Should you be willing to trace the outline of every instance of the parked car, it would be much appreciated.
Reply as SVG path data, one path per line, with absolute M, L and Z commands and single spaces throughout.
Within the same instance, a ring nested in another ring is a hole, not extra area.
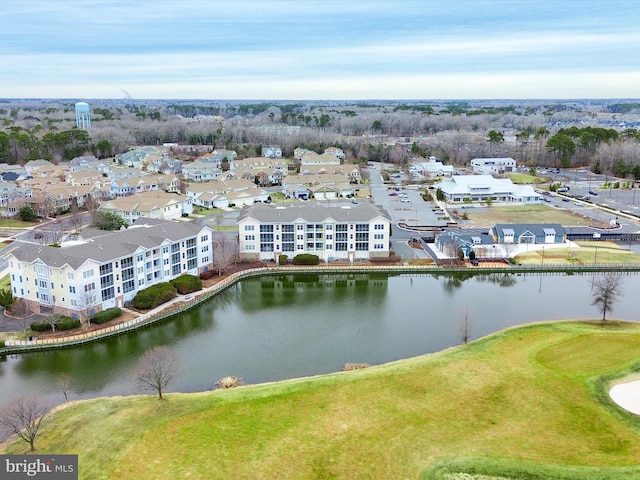
M 593 191 L 592 192 L 590 189 L 589 194 L 593 196 L 597 196 L 598 194 L 597 192 Z
M 396 192 L 393 192 L 389 193 L 389 196 L 398 196 L 398 193 Z

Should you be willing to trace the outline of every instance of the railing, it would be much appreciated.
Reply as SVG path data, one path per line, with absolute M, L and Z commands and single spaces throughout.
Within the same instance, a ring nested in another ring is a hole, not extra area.
M 457 273 L 461 272 L 475 274 L 500 273 L 563 273 L 567 274 L 584 273 L 606 273 L 610 272 L 633 273 L 640 273 L 640 264 L 595 264 L 577 265 L 555 264 L 533 265 L 507 265 L 496 267 L 477 266 L 477 267 L 464 266 L 408 265 L 360 265 L 356 264 L 352 265 L 282 266 L 271 266 L 250 269 L 234 273 L 215 284 L 199 292 L 179 297 L 166 304 L 157 307 L 157 311 L 148 312 L 125 322 L 90 332 L 54 338 L 27 340 L 6 340 L 4 348 L 0 348 L 0 354 L 19 353 L 80 345 L 129 332 L 169 318 L 193 308 L 234 285 L 241 280 L 267 274 L 324 273 L 366 273 L 370 272 L 391 273 L 419 273 L 438 274 Z

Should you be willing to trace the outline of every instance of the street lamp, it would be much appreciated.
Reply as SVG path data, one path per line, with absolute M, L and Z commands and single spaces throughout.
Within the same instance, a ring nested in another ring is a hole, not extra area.
M 542 246 L 542 256 L 541 265 L 545 264 L 544 263 L 544 246 Z

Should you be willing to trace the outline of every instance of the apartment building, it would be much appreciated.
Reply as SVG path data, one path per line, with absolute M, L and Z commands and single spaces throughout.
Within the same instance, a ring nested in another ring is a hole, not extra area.
M 292 258 L 299 253 L 311 253 L 317 255 L 324 261 L 339 260 L 368 260 L 374 258 L 387 258 L 390 253 L 390 217 L 386 211 L 370 203 L 365 202 L 346 206 L 323 206 L 316 203 L 287 207 L 263 204 L 258 204 L 244 209 L 238 218 L 239 234 L 239 250 L 241 259 L 270 261 L 275 260 L 282 253 Z
M 168 281 L 184 273 L 196 275 L 213 267 L 213 232 L 209 227 L 188 223 L 141 218 L 127 229 L 65 244 L 60 248 L 34 244 L 23 244 L 7 256 L 13 296 L 26 300 L 32 313 L 58 313 L 78 318 L 108 308 L 126 306 L 139 290 L 158 283 Z

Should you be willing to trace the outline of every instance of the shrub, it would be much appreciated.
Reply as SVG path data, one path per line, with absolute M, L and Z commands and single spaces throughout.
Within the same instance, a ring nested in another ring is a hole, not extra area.
M 210 270 L 200 273 L 199 278 L 202 280 L 207 280 L 213 277 L 217 273 L 213 270 Z
M 245 384 L 242 379 L 238 377 L 234 376 L 226 376 L 218 380 L 215 384 L 215 386 L 222 389 L 234 388 Z
M 0 340 L 0 348 L 4 348 L 6 345 L 4 340 Z
M 288 256 L 284 254 L 282 254 L 278 256 L 278 263 L 279 265 L 283 265 L 287 263 L 288 259 Z
M 319 256 L 312 254 L 299 254 L 294 257 L 293 262 L 294 265 L 319 265 Z
M 150 309 L 162 304 L 170 300 L 176 296 L 176 290 L 172 284 L 168 282 L 164 282 L 149 287 L 138 292 L 131 302 L 132 306 L 139 309 Z
M 35 321 L 37 322 L 33 322 L 30 324 L 30 328 L 32 331 L 39 332 L 43 332 L 51 329 L 52 328 L 50 324 L 44 321 Z
M 107 322 L 118 317 L 122 314 L 122 310 L 119 308 L 111 308 L 97 313 L 91 317 L 90 322 L 97 324 L 102 324 Z
M 81 324 L 80 320 L 65 316 L 63 316 L 55 325 L 57 330 L 69 330 L 79 328 Z
M 184 274 L 170 281 L 171 285 L 182 295 L 194 292 L 202 289 L 202 282 L 200 278 L 192 275 Z

